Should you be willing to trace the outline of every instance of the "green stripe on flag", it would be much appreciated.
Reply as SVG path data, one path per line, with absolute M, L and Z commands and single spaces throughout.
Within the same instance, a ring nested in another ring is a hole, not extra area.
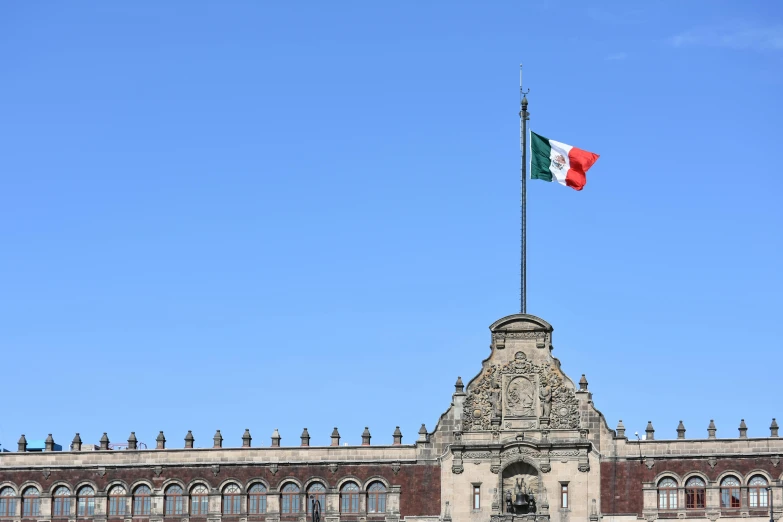
M 552 182 L 553 176 L 550 170 L 551 158 L 551 148 L 549 140 L 531 131 L 531 179 L 537 179 Z

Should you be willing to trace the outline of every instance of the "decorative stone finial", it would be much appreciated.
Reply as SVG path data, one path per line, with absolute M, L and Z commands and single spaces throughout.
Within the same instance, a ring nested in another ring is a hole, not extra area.
M 401 445 L 402 443 L 402 438 L 403 436 L 400 430 L 400 426 L 397 426 L 393 434 L 393 445 Z
M 616 429 L 616 434 L 617 438 L 624 438 L 625 436 L 625 427 L 622 420 L 619 420 Z
M 682 420 L 680 420 L 676 431 L 677 431 L 677 438 L 680 439 L 685 439 L 685 435 L 686 431 Z
M 184 439 L 185 443 L 185 448 L 193 448 L 194 446 L 194 437 L 191 430 L 188 430 L 188 431 Z
M 218 429 L 213 437 L 213 448 L 220 448 L 222 447 L 223 439 L 222 435 L 219 429 Z
M 100 444 L 100 450 L 109 450 L 109 444 L 110 442 L 106 432 L 104 432 L 99 442 Z
M 80 434 L 77 432 L 74 437 L 71 444 L 71 450 L 74 451 L 81 451 L 82 441 L 80 437 Z
M 741 422 L 739 426 L 739 438 L 747 438 L 747 431 L 748 429 L 744 419 L 741 419 Z
M 582 374 L 582 375 L 579 382 L 579 391 L 587 391 L 588 389 L 588 382 L 586 379 L 585 374 Z
M 18 451 L 21 452 L 26 452 L 27 450 L 27 444 L 28 444 L 24 434 L 23 433 L 18 441 Z
M 128 442 L 128 449 L 131 450 L 136 450 L 137 448 L 137 439 L 135 433 L 136 432 L 131 432 L 127 442 Z
M 371 435 L 369 430 L 368 427 L 365 427 L 364 431 L 362 434 L 362 445 L 365 446 L 369 446 L 370 444 Z
M 45 451 L 54 451 L 54 440 L 52 435 L 53 434 L 49 433 L 45 441 Z
M 455 384 L 455 393 L 458 394 L 464 394 L 464 385 L 460 375 L 459 375 Z
M 308 431 L 306 427 L 305 427 L 300 437 L 301 439 L 301 446 L 306 447 L 310 445 L 310 438 L 311 438 Z
M 251 444 L 252 438 L 248 428 L 247 428 L 242 436 L 242 447 L 251 447 Z
M 425 424 L 422 424 L 420 429 L 418 433 L 418 438 L 417 442 L 425 442 L 423 443 L 429 442 L 429 435 L 426 427 Z
M 273 433 L 271 438 L 272 442 L 272 444 L 271 442 L 272 447 L 280 447 L 280 445 L 281 437 L 277 428 L 276 428 Z
M 163 431 L 160 431 L 158 436 L 156 438 L 156 449 L 165 449 L 165 444 L 166 440 Z
M 778 430 L 779 432 L 779 427 L 777 423 L 775 418 L 773 418 L 770 427 L 770 437 L 779 437 Z
M 333 431 L 331 435 L 331 446 L 339 446 L 340 442 L 340 435 L 337 427 L 334 427 Z
M 648 422 L 647 426 L 645 430 L 646 436 L 646 440 L 654 440 L 654 429 L 651 421 L 648 421 Z
M 708 439 L 715 439 L 716 437 L 716 427 L 713 419 L 711 419 L 707 430 L 708 432 Z

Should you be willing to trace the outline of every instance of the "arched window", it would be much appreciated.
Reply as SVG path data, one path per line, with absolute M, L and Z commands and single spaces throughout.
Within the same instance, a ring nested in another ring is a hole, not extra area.
M 677 509 L 677 484 L 674 479 L 667 477 L 659 481 L 658 486 L 658 509 L 663 510 L 668 510 Z
M 768 507 L 768 491 L 767 493 L 768 481 L 763 477 L 758 475 L 751 478 L 748 485 L 749 507 L 754 508 Z
M 267 489 L 263 484 L 257 483 L 251 486 L 248 491 L 248 513 L 252 515 L 266 514 L 266 501 Z
M 209 492 L 206 486 L 199 484 L 194 487 L 191 491 L 191 502 L 190 515 L 207 515 L 208 509 L 208 496 Z
M 112 487 L 109 493 L 109 516 L 124 517 L 126 513 L 126 499 L 127 491 L 122 485 L 117 485 Z
M 692 477 L 687 480 L 685 485 L 686 507 L 688 509 L 705 509 L 705 483 L 700 477 Z
M 354 482 L 347 482 L 341 489 L 341 513 L 358 513 L 359 487 Z
M 165 491 L 165 502 L 164 515 L 181 515 L 184 513 L 183 504 L 183 491 L 181 487 L 177 485 L 170 485 Z
M 151 498 L 150 500 L 151 491 L 149 487 L 145 485 L 140 485 L 133 491 L 133 516 L 149 516 L 151 509 Z
M 229 484 L 224 488 L 222 501 L 223 507 L 223 514 L 240 514 L 241 496 L 241 490 L 239 486 L 235 484 Z
M 90 517 L 94 515 L 95 501 L 95 490 L 90 486 L 85 486 L 80 488 L 77 495 L 77 516 L 83 516 Z
M 736 477 L 728 476 L 721 481 L 720 486 L 721 508 L 738 508 L 741 506 L 740 493 L 740 482 Z
M 9 487 L 0 488 L 0 517 L 12 517 L 16 515 L 16 498 L 13 489 Z
M 61 486 L 56 488 L 53 494 L 53 517 L 70 517 L 71 494 L 70 490 L 65 486 Z
M 381 482 L 373 482 L 368 489 L 368 513 L 386 513 L 386 488 Z
M 312 514 L 314 501 L 320 502 L 321 513 L 325 512 L 325 497 L 326 489 L 323 484 L 317 482 L 312 484 L 308 488 L 306 501 L 308 514 Z
M 300 511 L 300 489 L 296 484 L 288 483 L 282 488 L 281 495 L 282 499 L 281 512 L 283 514 L 298 514 Z
M 40 515 L 40 491 L 35 487 L 32 486 L 25 489 L 22 495 L 22 516 L 31 517 L 36 517 Z

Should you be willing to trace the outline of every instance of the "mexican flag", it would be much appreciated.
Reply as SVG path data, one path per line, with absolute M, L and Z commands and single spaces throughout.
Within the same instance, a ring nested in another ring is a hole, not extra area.
M 569 186 L 579 191 L 586 185 L 586 172 L 598 159 L 599 155 L 553 140 L 546 138 L 535 133 L 531 132 L 531 179 L 538 179 L 551 182 L 556 181 L 563 185 Z

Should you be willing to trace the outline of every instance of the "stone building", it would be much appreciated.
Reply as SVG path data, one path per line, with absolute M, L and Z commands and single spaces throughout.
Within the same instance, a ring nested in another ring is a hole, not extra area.
M 706 438 L 686 438 L 682 423 L 674 440 L 656 440 L 650 423 L 644 440 L 628 440 L 621 422 L 613 431 L 593 403 L 584 374 L 576 383 L 563 373 L 553 353 L 551 325 L 532 315 L 511 315 L 491 324 L 491 351 L 475 377 L 466 384 L 458 378 L 451 403 L 430 432 L 423 425 L 414 444 L 404 444 L 398 429 L 389 445 L 371 444 L 371 433 L 366 429 L 360 446 L 342 446 L 336 427 L 329 447 L 311 447 L 306 429 L 298 447 L 282 447 L 276 431 L 268 447 L 253 446 L 250 433 L 245 431 L 241 447 L 223 447 L 223 436 L 217 431 L 211 448 L 194 448 L 193 434 L 186 435 L 183 448 L 172 448 L 161 431 L 153 448 L 141 449 L 132 432 L 123 451 L 113 450 L 105 433 L 97 451 L 86 451 L 77 433 L 69 451 L 55 452 L 52 437 L 46 440 L 46 452 L 28 452 L 23 435 L 17 452 L 0 453 L 0 522 L 74 522 L 78 519 L 107 522 L 301 522 L 313 520 L 315 506 L 324 522 L 460 522 L 534 520 L 560 522 L 677 519 L 702 520 L 779 519 L 783 513 L 782 444 L 774 418 L 769 438 L 749 438 L 743 422 L 735 439 L 717 439 L 712 424 Z

